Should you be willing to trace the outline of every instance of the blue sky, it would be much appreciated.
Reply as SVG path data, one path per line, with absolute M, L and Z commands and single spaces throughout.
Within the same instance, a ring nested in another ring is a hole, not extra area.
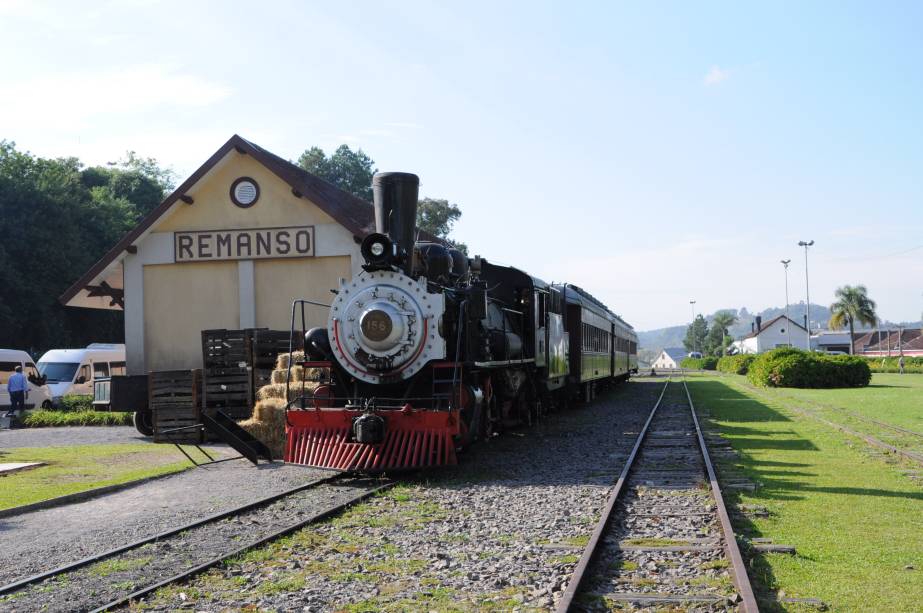
M 449 198 L 465 212 L 454 234 L 488 259 L 513 264 L 547 280 L 571 280 L 593 292 L 641 330 L 689 321 L 689 299 L 701 310 L 746 306 L 752 310 L 785 303 L 781 258 L 791 258 L 790 293 L 793 304 L 804 298 L 804 256 L 796 242 L 815 239 L 810 257 L 811 301 L 829 304 L 838 285 L 865 283 L 885 319 L 917 320 L 923 310 L 923 191 L 920 180 L 923 157 L 923 39 L 919 35 L 923 6 L 918 3 L 670 3 L 162 2 L 153 0 L 71 3 L 0 0 L 0 31 L 7 51 L 0 55 L 0 135 L 41 156 L 76 155 L 89 164 L 120 159 L 129 148 L 188 175 L 234 132 L 290 159 L 312 144 L 331 150 L 342 143 L 364 148 L 382 169 L 419 173 L 424 196 Z

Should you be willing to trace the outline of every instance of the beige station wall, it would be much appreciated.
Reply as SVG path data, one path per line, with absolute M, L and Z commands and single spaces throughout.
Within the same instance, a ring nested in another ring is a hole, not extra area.
M 190 205 L 179 203 L 156 224 L 135 255 L 127 257 L 126 275 L 144 278 L 126 282 L 126 340 L 130 373 L 137 374 L 146 371 L 201 368 L 201 330 L 208 329 L 258 327 L 289 330 L 292 300 L 302 297 L 329 305 L 334 296 L 329 289 L 337 288 L 339 279 L 352 277 L 359 249 L 351 233 L 307 199 L 294 196 L 290 186 L 252 158 L 232 151 L 187 193 L 195 201 Z M 185 231 L 273 228 L 315 225 L 315 257 L 174 263 L 173 233 Z M 251 208 L 235 207 L 229 194 L 231 184 L 240 177 L 251 177 L 260 185 L 260 198 Z M 326 308 L 307 307 L 308 327 L 326 324 Z M 143 312 L 133 311 L 138 303 L 143 304 Z
M 193 205 L 179 205 L 173 213 L 156 225 L 155 232 L 166 232 L 200 230 L 217 230 L 247 228 L 266 228 L 337 223 L 330 216 L 304 198 L 297 198 L 292 194 L 291 187 L 262 165 L 249 156 L 232 153 L 233 158 L 218 165 L 188 193 L 195 199 Z M 236 179 L 246 176 L 256 180 L 260 188 L 259 200 L 251 208 L 240 208 L 233 204 L 229 194 L 230 186 Z
M 145 361 L 147 370 L 170 370 L 202 367 L 201 334 L 202 329 L 230 328 L 235 330 L 239 324 L 238 262 L 217 262 L 152 265 L 144 266 L 144 313 Z
M 339 278 L 351 278 L 349 255 L 298 259 L 275 259 L 255 261 L 254 278 L 257 323 L 261 326 L 281 330 L 289 330 L 291 321 L 291 304 L 297 298 L 303 298 L 329 305 L 335 296 L 329 290 L 339 288 Z M 317 306 L 305 306 L 306 327 L 326 326 L 328 310 Z M 300 310 L 296 314 L 296 326 L 300 327 Z

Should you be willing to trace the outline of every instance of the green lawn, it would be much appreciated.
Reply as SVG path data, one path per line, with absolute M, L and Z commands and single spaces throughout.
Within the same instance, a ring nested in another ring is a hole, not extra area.
M 145 444 L 133 444 L 91 445 L 47 448 L 13 448 L 0 450 L 0 463 L 15 462 L 44 462 L 49 465 L 0 477 L 0 509 L 6 509 L 103 486 L 121 483 L 145 477 L 181 471 L 191 465 L 173 446 Z
M 697 406 L 710 410 L 712 422 L 740 454 L 740 459 L 721 463 L 722 471 L 737 470 L 762 485 L 757 491 L 728 496 L 731 500 L 767 508 L 771 516 L 738 520 L 741 532 L 753 537 L 770 537 L 775 543 L 796 545 L 797 555 L 767 554 L 755 563 L 754 577 L 764 586 L 784 591 L 788 597 L 821 598 L 835 611 L 921 611 L 923 600 L 923 488 L 901 472 L 902 466 L 888 464 L 863 443 L 813 419 L 788 410 L 787 405 L 802 406 L 784 394 L 764 395 L 744 385 L 739 377 L 690 378 L 689 387 Z M 811 391 L 819 401 L 848 398 L 861 390 Z M 892 388 L 868 388 L 870 407 L 877 395 Z M 810 610 L 801 605 L 789 605 L 789 610 Z
M 819 389 L 771 388 L 759 389 L 763 395 L 809 409 L 830 420 L 839 423 L 857 431 L 869 434 L 897 447 L 923 452 L 923 374 L 874 374 L 870 385 L 865 388 Z M 902 428 L 918 432 L 921 436 L 898 432 L 849 415 L 849 412 Z

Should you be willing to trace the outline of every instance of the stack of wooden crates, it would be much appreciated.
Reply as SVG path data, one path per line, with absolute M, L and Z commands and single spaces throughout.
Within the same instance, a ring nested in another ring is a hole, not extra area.
M 251 330 L 221 330 L 202 330 L 203 368 L 203 384 L 202 407 L 209 414 L 219 409 L 225 414 L 235 420 L 250 418 L 253 401 L 252 361 L 250 355 L 250 342 Z
M 200 423 L 201 411 L 211 415 L 218 410 L 234 420 L 250 419 L 257 390 L 271 382 L 271 374 L 279 354 L 289 352 L 289 332 L 264 329 L 235 330 L 219 329 L 202 331 L 203 368 L 194 370 L 150 372 L 149 377 L 149 406 L 153 412 L 155 442 L 203 443 L 201 431 L 189 430 L 178 432 L 166 432 L 172 429 Z M 295 349 L 301 350 L 304 342 L 297 336 Z
M 152 411 L 155 442 L 186 443 L 196 444 L 202 442 L 202 434 L 198 429 L 174 430 L 200 424 L 201 369 L 190 370 L 156 371 L 149 374 L 148 384 L 149 406 Z

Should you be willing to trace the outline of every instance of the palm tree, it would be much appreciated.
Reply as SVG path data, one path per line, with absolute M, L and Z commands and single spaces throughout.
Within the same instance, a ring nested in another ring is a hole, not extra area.
M 712 329 L 720 329 L 722 333 L 721 338 L 720 349 L 723 356 L 725 350 L 724 339 L 728 334 L 728 328 L 735 324 L 737 320 L 737 316 L 731 311 L 721 311 L 714 314 L 712 321 Z
M 830 306 L 831 314 L 829 325 L 831 329 L 838 329 L 848 323 L 850 334 L 850 354 L 854 353 L 853 346 L 854 324 L 858 322 L 872 326 L 877 322 L 876 303 L 868 297 L 866 287 L 862 285 L 852 286 L 846 285 L 837 289 L 835 293 L 837 300 Z

